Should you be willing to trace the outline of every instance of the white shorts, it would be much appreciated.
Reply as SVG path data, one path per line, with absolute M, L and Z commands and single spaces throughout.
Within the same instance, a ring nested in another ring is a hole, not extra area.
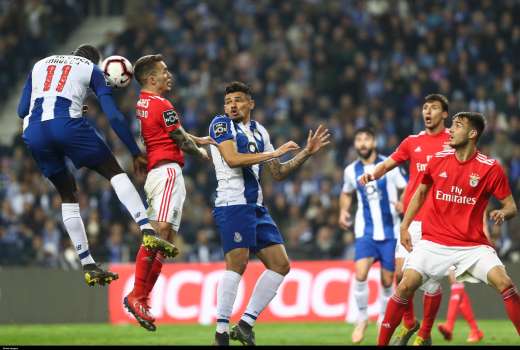
M 410 232 L 412 246 L 414 246 L 421 240 L 422 234 L 422 225 L 420 221 L 412 221 L 408 229 L 409 234 Z M 410 254 L 401 244 L 399 239 L 398 242 L 396 246 L 396 249 L 395 258 L 402 258 L 406 259 Z
M 147 213 L 150 220 L 171 223 L 174 231 L 178 232 L 182 215 L 182 210 L 186 195 L 185 185 L 181 168 L 179 164 L 171 162 L 154 168 L 148 173 L 144 187 L 147 198 L 148 206 Z
M 467 247 L 455 246 L 447 246 L 425 240 L 422 240 L 414 246 L 410 255 L 406 260 L 404 266 L 404 270 L 410 268 L 420 273 L 423 278 L 423 285 L 431 280 L 431 282 L 437 282 L 447 275 L 450 270 L 454 271 L 457 281 L 461 282 L 466 281 L 475 283 L 481 282 L 488 283 L 487 276 L 488 272 L 495 266 L 503 266 L 503 264 L 492 247 L 485 245 L 471 246 Z

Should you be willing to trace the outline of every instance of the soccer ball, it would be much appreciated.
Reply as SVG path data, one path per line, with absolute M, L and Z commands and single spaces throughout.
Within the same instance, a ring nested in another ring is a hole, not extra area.
M 129 60 L 124 57 L 116 55 L 107 57 L 102 63 L 101 67 L 106 79 L 107 83 L 111 86 L 116 88 L 120 88 L 125 87 L 129 85 L 132 79 L 133 75 L 133 69 L 132 65 Z

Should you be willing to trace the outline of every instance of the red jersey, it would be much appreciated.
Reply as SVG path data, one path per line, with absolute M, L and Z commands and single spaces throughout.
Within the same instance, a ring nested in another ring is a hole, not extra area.
M 409 180 L 405 192 L 403 200 L 403 210 L 405 212 L 412 197 L 420 183 L 421 175 L 424 171 L 428 162 L 435 153 L 448 149 L 452 149 L 449 145 L 449 129 L 446 129 L 434 135 L 427 134 L 424 130 L 416 135 L 411 135 L 406 138 L 390 156 L 396 163 L 400 164 L 408 160 L 410 161 L 409 166 Z M 422 217 L 420 209 L 414 219 L 420 221 Z
M 508 181 L 502 168 L 496 160 L 487 157 L 478 151 L 467 161 L 461 162 L 455 157 L 455 150 L 449 150 L 435 154 L 428 164 L 420 183 L 432 185 L 423 206 L 422 238 L 431 241 L 447 246 L 469 246 L 485 244 L 491 245 L 484 233 L 483 226 L 483 216 L 491 194 L 501 201 L 512 193 Z
M 169 101 L 156 94 L 141 91 L 136 108 L 136 113 L 141 125 L 141 135 L 145 144 L 147 153 L 148 161 L 147 170 L 149 171 L 162 160 L 177 162 L 181 167 L 184 165 L 184 156 L 182 151 L 178 146 L 175 141 L 170 138 L 169 133 L 181 126 L 179 118 L 175 109 Z

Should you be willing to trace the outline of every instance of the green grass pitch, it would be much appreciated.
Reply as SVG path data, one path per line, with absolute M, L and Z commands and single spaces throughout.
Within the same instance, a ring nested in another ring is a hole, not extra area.
M 56 325 L 0 325 L 0 345 L 212 345 L 214 333 L 214 326 L 187 325 L 158 325 L 157 332 L 149 332 L 137 325 L 81 324 L 60 324 Z M 257 345 L 346 345 L 351 344 L 351 333 L 354 325 L 342 323 L 260 323 L 255 326 Z M 484 339 L 478 345 L 520 345 L 520 339 L 511 323 L 507 320 L 478 320 L 478 324 L 485 334 Z M 469 329 L 465 322 L 459 320 L 456 325 L 453 339 L 450 343 L 443 340 L 435 325 L 432 332 L 434 345 L 464 345 Z M 376 341 L 376 324 L 370 324 L 365 339 L 361 345 L 374 345 Z M 240 344 L 232 342 L 232 346 Z

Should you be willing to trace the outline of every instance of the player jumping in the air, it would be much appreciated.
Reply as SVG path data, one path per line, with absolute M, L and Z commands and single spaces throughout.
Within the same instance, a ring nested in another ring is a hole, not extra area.
M 109 180 L 119 199 L 125 206 L 143 233 L 143 245 L 154 250 L 159 249 L 169 256 L 173 254 L 174 246 L 158 237 L 150 224 L 140 197 L 127 175 L 121 168 L 111 151 L 87 119 L 82 116 L 83 101 L 89 88 L 95 93 L 103 110 L 108 117 L 111 126 L 133 155 L 135 172 L 143 171 L 146 162 L 121 114 L 113 101 L 111 88 L 106 84 L 103 74 L 97 65 L 100 59 L 100 54 L 97 48 L 90 45 L 81 45 L 70 55 L 53 55 L 40 60 L 34 66 L 26 81 L 18 108 L 18 116 L 23 119 L 23 139 L 33 156 L 39 168 L 59 192 L 62 202 L 62 217 L 65 228 L 75 247 L 83 267 L 86 283 L 90 285 L 98 284 L 104 285 L 118 278 L 117 274 L 99 269 L 90 253 L 85 228 L 81 217 L 75 180 L 65 165 L 65 157 L 69 158 L 77 168 L 85 166 L 97 172 L 102 176 Z
M 180 117 L 171 103 L 163 96 L 171 90 L 173 85 L 173 78 L 161 55 L 146 55 L 137 60 L 134 66 L 134 76 L 142 88 L 136 108 L 136 114 L 140 124 L 141 135 L 146 146 L 148 162 L 145 188 L 148 204 L 148 216 L 152 225 L 162 238 L 172 243 L 179 229 L 186 192 L 182 170 L 184 163 L 183 151 L 209 160 L 207 151 L 196 144 L 207 144 L 214 143 L 209 137 L 205 138 L 196 137 L 185 132 L 181 124 Z M 142 245 L 139 250 L 136 258 L 134 288 L 124 299 L 124 304 L 144 328 L 151 331 L 155 331 L 154 318 L 149 312 L 148 297 L 156 282 L 162 268 L 164 257 L 162 253 L 151 250 Z M 175 255 L 179 251 L 175 247 Z

